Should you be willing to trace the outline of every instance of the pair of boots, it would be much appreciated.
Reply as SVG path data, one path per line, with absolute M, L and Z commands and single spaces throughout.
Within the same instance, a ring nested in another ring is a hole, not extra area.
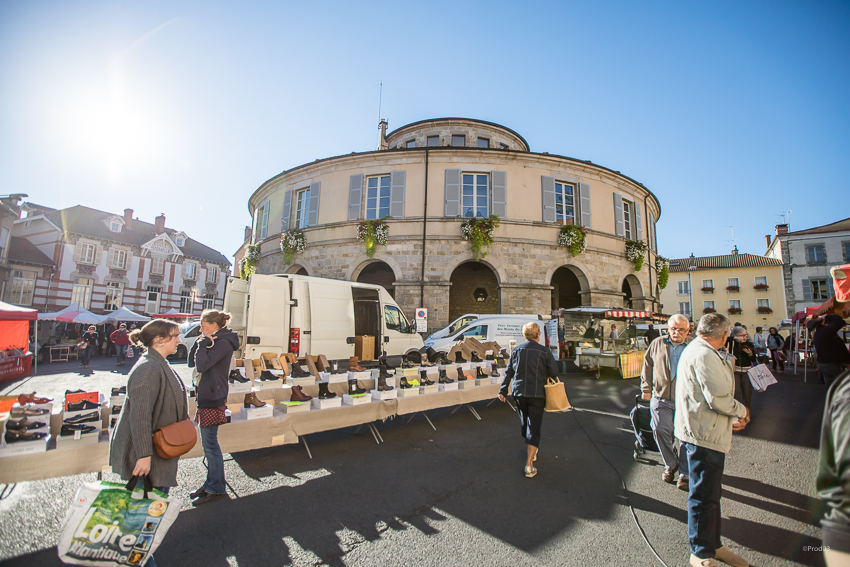
M 433 385 L 435 382 L 429 379 L 425 370 L 423 370 L 419 372 L 421 377 L 420 382 L 423 385 Z

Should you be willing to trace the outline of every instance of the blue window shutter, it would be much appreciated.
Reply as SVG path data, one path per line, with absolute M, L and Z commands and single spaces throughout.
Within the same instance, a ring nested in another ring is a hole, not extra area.
M 592 228 L 591 223 L 591 205 L 589 185 L 584 183 L 579 183 L 581 225 L 586 228 Z
M 316 182 L 310 184 L 310 189 L 308 209 L 308 219 L 307 226 L 316 226 L 318 223 L 318 217 L 321 182 Z
M 350 177 L 348 217 L 348 221 L 360 220 L 361 214 L 362 189 L 363 183 L 363 174 L 357 174 Z
M 802 281 L 803 289 L 804 301 L 812 301 L 812 291 L 810 281 L 809 279 L 803 279 Z
M 502 219 L 506 218 L 506 199 L 507 195 L 506 178 L 506 172 L 502 171 L 491 171 L 492 189 L 492 202 L 491 213 Z
M 445 172 L 445 195 L 444 216 L 449 217 L 456 217 L 460 215 L 460 191 L 461 171 L 458 169 L 447 169 Z
M 290 226 L 291 208 L 292 194 L 292 190 L 285 191 L 284 200 L 282 217 L 281 228 L 281 232 L 289 230 Z
M 830 276 L 826 277 L 828 292 L 828 297 L 833 297 L 835 294 L 834 289 L 833 278 Z
M 643 241 L 643 236 L 642 217 L 640 204 L 636 201 L 633 203 L 634 207 L 635 224 L 637 231 L 637 241 Z
M 542 202 L 543 222 L 552 223 L 556 222 L 555 195 L 555 177 L 541 176 L 542 194 Z
M 623 200 L 621 195 L 614 192 L 615 225 L 615 232 L 617 236 L 625 237 L 624 218 Z
M 648 229 L 648 234 L 650 241 L 650 245 L 653 251 L 657 253 L 657 246 L 655 228 L 655 218 L 653 212 L 648 212 L 648 220 L 649 224 Z
M 406 171 L 392 171 L 391 176 L 390 201 L 389 217 L 394 218 L 404 218 L 404 213 Z

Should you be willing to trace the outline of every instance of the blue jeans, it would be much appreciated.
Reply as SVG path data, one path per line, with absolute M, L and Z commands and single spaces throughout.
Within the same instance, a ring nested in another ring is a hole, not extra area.
M 686 443 L 681 443 L 687 455 L 690 480 L 688 502 L 688 535 L 691 553 L 701 559 L 714 558 L 717 548 L 721 547 L 721 509 L 720 504 L 723 474 L 725 463 L 725 453 Z
M 203 486 L 204 490 L 209 493 L 222 494 L 226 494 L 226 487 L 224 473 L 223 456 L 217 440 L 218 425 L 207 427 L 201 427 L 200 430 L 203 449 L 207 460 L 208 473 L 207 478 Z
M 94 348 L 93 346 L 86 346 L 82 352 L 82 357 L 81 364 L 84 366 L 88 366 L 93 352 Z
M 113 345 L 115 346 L 118 363 L 123 363 L 125 360 L 127 349 L 129 345 Z

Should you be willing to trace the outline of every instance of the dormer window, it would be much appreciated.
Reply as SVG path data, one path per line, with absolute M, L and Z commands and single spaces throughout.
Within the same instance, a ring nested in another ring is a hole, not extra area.
M 121 232 L 122 227 L 121 223 L 115 220 L 113 220 L 110 224 L 110 230 L 117 233 Z
M 176 240 L 176 245 L 179 247 L 181 247 L 185 245 L 185 239 L 182 237 L 177 237 Z
M 113 216 L 108 218 L 103 221 L 107 228 L 112 232 L 117 233 L 121 233 L 124 225 L 124 218 L 116 216 Z

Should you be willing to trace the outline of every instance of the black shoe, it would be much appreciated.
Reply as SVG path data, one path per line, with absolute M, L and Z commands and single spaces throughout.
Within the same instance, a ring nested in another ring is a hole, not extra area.
M 120 414 L 122 410 L 122 406 L 113 406 L 111 409 L 111 415 L 116 415 Z
M 114 429 L 116 427 L 118 420 L 118 418 L 114 417 L 112 417 L 110 421 L 110 429 Z
M 294 362 L 290 364 L 291 371 L 289 375 L 293 378 L 303 378 L 313 376 L 310 373 L 303 370 L 298 362 Z
M 385 364 L 380 364 L 379 367 L 379 378 L 384 378 L 382 379 L 390 378 L 394 376 L 389 373 L 387 368 Z
M 87 393 L 83 390 L 76 390 L 70 391 L 72 390 L 66 390 L 65 394 L 68 395 L 68 394 Z
M 191 499 L 195 499 L 207 494 L 205 487 L 202 486 L 202 487 L 190 493 L 189 495 Z
M 483 362 L 483 361 L 479 356 L 477 352 L 473 350 L 471 356 L 470 361 L 473 362 Z
M 74 417 L 66 419 L 63 422 L 64 425 L 76 425 L 78 424 L 97 421 L 101 419 L 98 411 L 88 413 L 84 414 Z
M 480 366 L 476 368 L 476 377 L 479 378 L 486 378 L 487 376 L 483 370 Z
M 461 351 L 456 351 L 455 354 L 455 362 L 458 363 L 463 363 L 468 362 L 463 356 L 463 355 Z
M 433 381 L 429 380 L 427 376 L 427 372 L 425 370 L 421 370 L 423 371 L 420 371 L 420 380 L 421 384 L 426 385 L 433 385 L 434 383 Z
M 438 382 L 442 384 L 454 383 L 456 381 L 455 380 L 448 378 L 445 369 L 441 369 L 439 375 Z
M 413 387 L 413 386 L 409 384 L 406 378 L 407 377 L 401 377 L 400 380 L 399 384 L 399 388 L 404 389 L 408 389 Z
M 241 383 L 246 383 L 250 381 L 243 376 L 239 370 L 234 369 L 230 371 L 229 376 L 229 381 L 237 381 Z
M 490 377 L 501 377 L 501 374 L 499 373 L 497 365 L 493 364 L 492 366 L 491 364 L 491 372 Z
M 331 399 L 336 397 L 335 393 L 329 391 L 328 387 L 328 383 L 323 382 L 318 384 L 319 390 L 319 399 Z
M 495 357 L 491 350 L 489 355 L 488 353 L 485 357 L 485 360 L 491 361 L 495 360 Z
M 355 378 L 354 380 L 348 380 L 349 388 L 349 395 L 353 395 L 364 394 L 366 390 L 358 387 L 358 382 Z
M 71 425 L 73 424 L 63 424 L 61 430 L 60 435 L 65 436 L 74 436 L 75 432 L 79 431 L 81 434 L 85 434 L 93 432 L 100 429 L 94 426 L 90 426 L 79 424 Z
M 377 388 L 375 388 L 379 391 L 389 391 L 395 389 L 391 386 L 388 386 L 386 382 L 386 377 L 383 377 L 379 376 L 377 380 Z
M 47 415 L 50 413 L 48 409 L 27 406 L 25 407 L 12 408 L 10 411 L 10 416 L 15 419 L 38 416 Z
M 413 365 L 405 358 L 402 359 L 401 368 L 413 368 Z
M 204 504 L 226 497 L 226 494 L 220 494 L 205 492 L 205 493 L 192 501 L 193 506 L 198 506 Z
M 99 408 L 99 404 L 87 400 L 83 400 L 79 402 L 71 402 L 67 404 L 67 411 L 75 411 L 94 410 Z
M 458 379 L 459 381 L 463 381 L 467 379 L 463 371 L 459 366 L 457 369 L 458 377 Z
M 260 377 L 259 377 L 261 381 L 270 381 L 277 380 L 277 377 L 269 371 L 268 370 L 264 370 L 260 372 Z
M 8 420 L 6 423 L 6 431 L 27 431 L 41 428 L 46 426 L 45 422 L 34 421 L 30 421 L 25 418 L 20 420 Z
M 12 443 L 24 441 L 31 441 L 45 438 L 48 434 L 45 432 L 31 432 L 25 430 L 21 431 L 7 431 L 5 434 L 5 439 L 6 443 Z

